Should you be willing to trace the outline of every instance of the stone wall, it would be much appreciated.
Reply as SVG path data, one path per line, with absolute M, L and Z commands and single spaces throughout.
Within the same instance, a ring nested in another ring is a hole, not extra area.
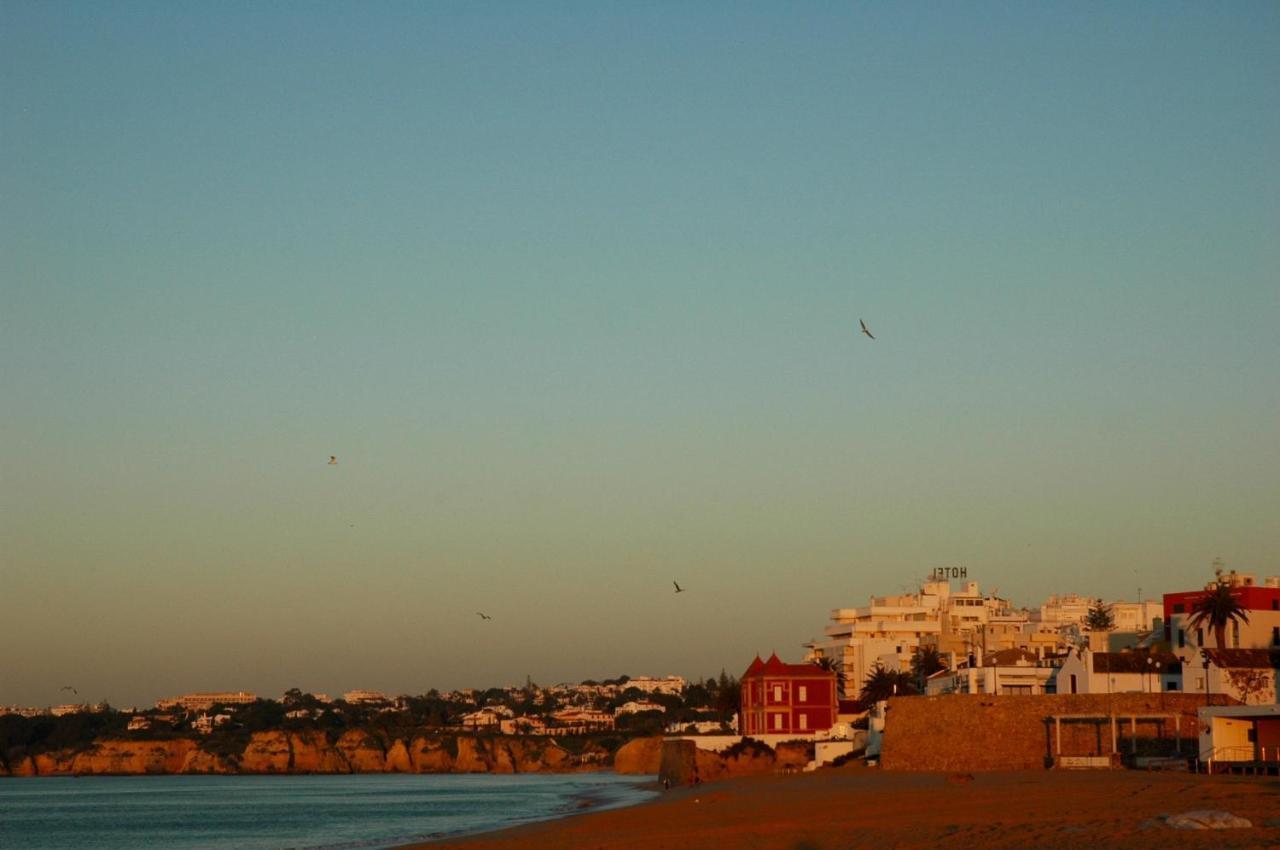
M 1048 718 L 1052 715 L 1078 714 L 1093 715 L 1180 715 L 1183 753 L 1195 755 L 1197 730 L 1196 710 L 1205 705 L 1205 698 L 1197 694 L 1125 694 L 1029 695 L 1005 696 L 977 695 L 953 695 L 898 697 L 889 701 L 880 762 L 884 769 L 930 771 L 972 771 L 1044 768 L 1054 749 L 1054 725 Z M 1063 755 L 1105 755 L 1111 752 L 1111 723 L 1075 722 L 1061 723 Z M 1176 728 L 1172 717 L 1164 721 L 1139 721 L 1136 735 L 1139 754 L 1172 751 Z M 1120 751 L 1126 755 L 1133 747 L 1129 721 L 1119 720 Z M 1214 694 L 1215 705 L 1233 701 Z

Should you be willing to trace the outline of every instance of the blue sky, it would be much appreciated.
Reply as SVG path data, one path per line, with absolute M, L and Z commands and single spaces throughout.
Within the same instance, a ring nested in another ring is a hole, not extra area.
M 899 589 L 935 566 L 956 564 L 1025 605 L 1053 591 L 1128 597 L 1200 585 L 1216 555 L 1233 567 L 1278 575 L 1280 248 L 1280 12 L 1275 5 L 777 4 L 117 4 L 6 3 L 0 13 L 0 421 L 6 450 L 0 458 L 0 702 L 51 702 L 66 681 L 123 704 L 197 688 L 397 690 L 667 672 L 699 676 L 744 667 L 757 650 L 794 658 L 833 608 Z

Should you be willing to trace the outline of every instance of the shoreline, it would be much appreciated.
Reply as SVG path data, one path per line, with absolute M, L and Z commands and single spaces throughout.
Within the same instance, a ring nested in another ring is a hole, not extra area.
M 947 845 L 992 848 L 1146 848 L 1164 850 L 1169 847 L 1240 848 L 1280 845 L 1280 784 L 1275 779 L 1132 771 L 1010 771 L 970 774 L 890 772 L 855 764 L 807 774 L 751 776 L 674 789 L 628 806 L 585 810 L 562 817 L 399 846 L 397 850 L 678 850 L 701 847 L 728 850 L 847 850 L 860 847 L 931 848 Z M 1252 821 L 1252 829 L 1177 831 L 1163 822 L 1167 816 L 1200 809 L 1224 810 Z

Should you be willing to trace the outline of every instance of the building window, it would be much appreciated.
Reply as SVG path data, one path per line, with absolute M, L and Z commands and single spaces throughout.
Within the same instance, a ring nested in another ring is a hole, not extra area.
M 1271 610 L 1280 610 L 1280 599 L 1273 599 L 1271 602 Z
M 1170 691 L 1178 691 L 1178 686 L 1177 682 L 1173 681 L 1167 681 L 1165 690 Z
M 1076 674 L 1071 674 L 1069 679 L 1070 685 L 1070 694 L 1077 694 L 1077 678 Z
M 774 685 L 774 702 L 781 702 L 783 699 L 783 689 L 781 685 Z
M 798 691 L 798 702 L 807 702 L 807 686 L 799 686 Z
M 1179 627 L 1178 632 L 1178 644 L 1179 648 L 1184 648 L 1186 644 L 1185 637 L 1185 631 Z
M 798 717 L 799 730 L 807 730 L 807 715 L 804 713 L 800 713 Z
M 781 730 L 783 726 L 783 715 L 777 712 L 774 716 L 774 726 L 775 730 Z
M 1272 642 L 1271 640 L 1273 646 L 1280 646 L 1280 625 L 1272 628 Z
M 1176 614 L 1185 613 L 1185 604 L 1181 603 L 1177 603 L 1172 606 L 1172 613 Z
M 1204 646 L 1203 627 L 1196 629 L 1196 644 L 1199 646 Z

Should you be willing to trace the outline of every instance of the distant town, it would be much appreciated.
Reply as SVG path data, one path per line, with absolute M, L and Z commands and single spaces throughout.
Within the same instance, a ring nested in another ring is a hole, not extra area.
M 804 642 L 796 662 L 743 654 L 740 677 L 726 671 L 705 680 L 642 676 L 542 686 L 530 680 L 519 686 L 406 695 L 354 688 L 338 696 L 292 689 L 275 698 L 244 691 L 196 692 L 159 700 L 154 706 L 117 709 L 104 703 L 0 707 L 0 753 L 113 736 L 147 738 L 180 736 L 215 737 L 243 746 L 246 735 L 274 729 L 340 732 L 360 728 L 380 729 L 389 739 L 412 728 L 440 735 L 492 735 L 545 737 L 610 736 L 612 750 L 631 737 L 654 736 L 692 740 L 695 748 L 720 752 L 749 738 L 769 746 L 800 740 L 814 744 L 811 768 L 860 750 L 873 755 L 886 731 L 883 705 L 894 697 L 984 695 L 1000 702 L 1045 695 L 1204 697 L 1209 740 L 1200 743 L 1221 760 L 1233 746 L 1254 761 L 1280 757 L 1280 709 L 1276 675 L 1280 665 L 1280 578 L 1224 570 L 1220 564 L 1203 587 L 1171 589 L 1156 599 L 1110 600 L 1073 594 L 1053 595 L 1034 608 L 1017 607 L 994 591 L 984 592 L 963 566 L 937 570 L 910 593 L 871 597 L 864 606 L 834 608 L 819 635 Z M 1160 715 L 1160 733 L 1181 747 L 1182 721 L 1173 714 Z M 1119 753 L 1116 701 L 1109 702 L 1113 754 Z M 1215 744 L 1213 716 L 1231 720 Z M 1175 700 L 1179 712 L 1196 710 Z M 1134 740 L 1140 714 L 1133 710 Z M 21 729 L 5 720 L 26 719 Z M 55 722 L 79 717 L 72 726 Z

